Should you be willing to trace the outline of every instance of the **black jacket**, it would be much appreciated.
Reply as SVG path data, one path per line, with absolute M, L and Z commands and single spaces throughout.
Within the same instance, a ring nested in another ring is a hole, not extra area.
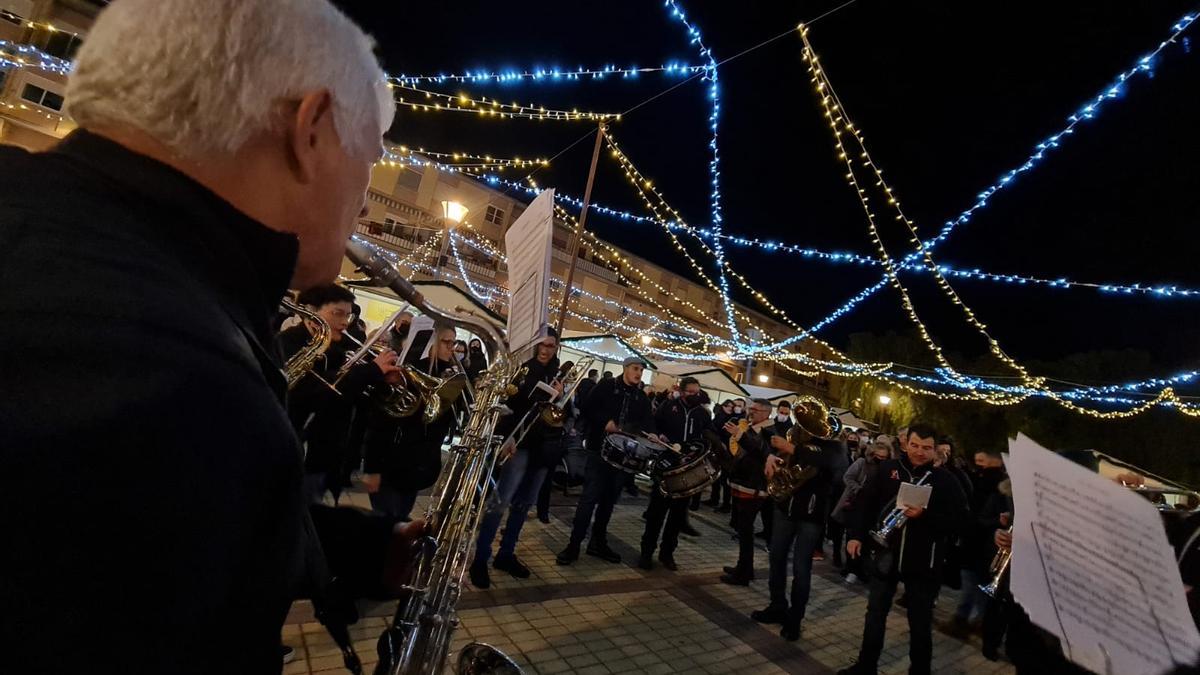
M 913 467 L 905 456 L 900 459 L 883 461 L 874 476 L 859 493 L 851 522 L 849 539 L 859 540 L 868 549 L 877 546 L 868 533 L 878 528 L 881 522 L 894 508 L 894 501 L 902 481 L 916 483 L 926 472 L 933 472 L 926 484 L 933 486 L 928 507 L 920 517 L 908 520 L 901 532 L 891 538 L 889 547 L 897 562 L 894 570 L 903 575 L 912 575 L 938 577 L 944 559 L 947 543 L 957 538 L 967 522 L 967 507 L 965 497 L 956 479 L 944 469 L 928 465 Z
M 813 466 L 818 472 L 793 493 L 790 498 L 779 502 L 779 508 L 789 520 L 822 523 L 829 510 L 829 502 L 832 497 L 835 471 L 840 464 L 839 457 L 843 453 L 839 444 L 835 441 L 823 441 L 815 439 L 809 443 L 798 447 L 790 461 L 797 466 L 804 467 Z
M 369 385 L 384 385 L 384 374 L 369 358 L 353 366 L 338 383 L 338 391 L 334 392 L 326 383 L 334 383 L 337 379 L 337 372 L 357 349 L 357 345 L 347 339 L 331 342 L 329 347 L 317 360 L 312 370 L 297 382 L 288 395 L 288 410 L 293 426 L 305 447 L 305 470 L 309 473 L 335 473 L 340 471 L 347 451 L 347 444 L 355 403 Z M 284 359 L 290 358 L 304 347 L 312 338 L 308 330 L 303 324 L 291 327 L 279 334 L 279 343 Z
M 0 391 L 0 529 L 7 543 L 0 547 L 0 633 L 11 647 L 0 652 L 0 672 L 26 674 L 88 670 L 107 673 L 210 673 L 279 672 L 279 634 L 302 569 L 304 513 L 300 448 L 284 408 L 285 384 L 273 348 L 272 319 L 293 272 L 298 246 L 294 237 L 270 231 L 185 175 L 95 135 L 77 130 L 51 152 L 36 154 L 0 145 Z
M 665 436 L 673 443 L 683 444 L 687 442 L 701 438 L 704 431 L 710 428 L 712 422 L 709 412 L 702 405 L 698 404 L 691 408 L 687 407 L 681 399 L 671 399 L 659 406 L 655 414 L 655 427 L 658 433 Z
M 739 452 L 734 456 L 732 467 L 729 473 L 729 483 L 734 494 L 749 496 L 746 491 L 754 492 L 757 497 L 765 497 L 766 481 L 764 472 L 766 458 L 771 452 L 770 438 L 775 435 L 774 425 L 767 425 L 756 432 L 751 428 L 746 431 L 738 442 Z M 736 421 L 736 416 L 729 421 Z
M 380 474 L 382 485 L 401 491 L 418 491 L 434 484 L 441 470 L 442 446 L 454 425 L 454 412 L 447 410 L 431 424 L 425 424 L 421 412 L 402 418 L 395 418 L 375 408 L 371 411 L 364 441 L 364 472 L 368 474 Z M 450 362 L 436 361 L 433 376 L 443 377 L 458 366 Z M 429 356 L 411 365 L 422 373 L 430 373 Z
M 606 435 L 605 428 L 609 421 L 614 421 L 622 431 L 638 434 L 645 432 L 653 433 L 655 428 L 649 399 L 645 393 L 636 386 L 625 385 L 622 377 L 615 377 L 602 380 L 596 384 L 583 403 L 581 409 L 587 423 L 587 450 L 598 453 Z
M 514 412 L 502 418 L 497 425 L 495 433 L 506 438 L 514 431 L 516 426 L 529 410 L 550 400 L 549 394 L 537 388 L 537 383 L 542 382 L 548 384 L 558 376 L 559 362 L 556 356 L 543 366 L 533 357 L 522 365 L 528 368 L 528 372 L 518 386 L 517 393 L 508 398 L 505 403 Z M 551 466 L 556 463 L 560 457 L 562 434 L 562 428 L 547 427 L 543 422 L 538 421 L 533 423 L 519 445 L 518 451 L 531 453 L 531 467 Z

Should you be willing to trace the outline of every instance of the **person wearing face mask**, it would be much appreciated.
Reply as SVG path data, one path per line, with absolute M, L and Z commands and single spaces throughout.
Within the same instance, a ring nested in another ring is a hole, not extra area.
M 983 516 L 989 503 L 999 495 L 999 485 L 1007 477 L 1000 454 L 994 450 L 975 452 L 973 470 L 969 477 L 972 488 L 967 498 L 971 514 L 970 524 L 963 535 L 960 548 L 962 597 L 954 616 L 945 627 L 953 635 L 964 636 L 970 632 L 973 624 L 978 624 L 982 621 L 987 599 L 978 587 L 987 576 L 987 572 L 994 550 L 990 544 L 995 527 L 981 524 L 988 520 Z
M 483 349 L 481 341 L 477 338 L 473 338 L 469 343 L 466 362 L 467 360 L 466 372 L 470 381 L 474 382 L 482 372 L 486 370 L 488 366 L 487 356 Z
M 887 620 L 898 583 L 903 582 L 908 596 L 907 615 L 910 632 L 910 674 L 926 675 L 931 672 L 933 606 L 939 590 L 946 542 L 958 536 L 967 521 L 966 497 L 954 477 L 945 470 L 934 466 L 936 431 L 926 423 L 909 424 L 904 442 L 905 453 L 899 459 L 883 461 L 874 480 L 868 482 L 859 493 L 846 551 L 851 558 L 869 554 L 872 568 L 868 604 L 860 650 L 856 663 L 839 671 L 839 675 L 874 675 L 883 646 Z M 877 546 L 869 535 L 893 509 L 901 483 L 915 483 L 923 478 L 932 489 L 926 507 L 909 507 L 904 512 L 907 520 L 900 532 L 895 532 L 886 546 Z
M 672 397 L 660 406 L 655 415 L 655 424 L 661 439 L 675 447 L 679 447 L 691 441 L 702 439 L 704 430 L 711 424 L 711 418 L 704 405 L 708 400 L 695 377 L 684 377 L 673 391 Z M 650 492 L 649 505 L 646 512 L 646 524 L 641 543 L 641 554 L 638 567 L 648 570 L 653 568 L 652 559 L 661 530 L 662 537 L 659 561 L 667 570 L 676 571 L 677 567 L 673 555 L 678 543 L 678 537 L 686 521 L 689 498 L 674 498 L 662 495 L 656 482 Z M 664 518 L 667 524 L 663 530 Z
M 793 426 L 793 421 L 791 416 L 792 410 L 790 402 L 785 400 L 779 402 L 777 406 L 774 424 L 777 434 L 781 436 L 786 436 L 787 430 Z
M 405 311 L 399 314 L 388 329 L 387 337 L 389 348 L 398 354 L 402 353 L 405 340 L 407 339 L 413 319 L 413 313 Z
M 890 458 L 892 445 L 892 438 L 881 433 L 868 449 L 865 455 L 857 459 L 846 471 L 843 478 L 844 489 L 831 514 L 831 518 L 844 526 L 849 524 L 858 496 L 864 485 L 873 480 L 882 462 Z M 864 578 L 862 558 L 848 558 L 842 573 L 847 583 L 855 583 Z
M 705 503 L 719 513 L 730 513 L 732 509 L 731 504 L 731 497 L 729 489 L 728 477 L 724 471 L 713 484 L 710 499 Z M 712 428 L 720 439 L 724 447 L 728 447 L 729 434 L 724 428 L 725 423 L 733 417 L 734 403 L 733 399 L 726 399 L 714 413 Z
M 772 405 L 765 399 L 755 399 L 750 406 L 748 418 L 750 426 L 744 429 L 732 418 L 725 423 L 724 429 L 730 436 L 730 442 L 727 448 L 734 456 L 729 478 L 729 483 L 733 499 L 733 515 L 739 542 L 739 557 L 735 566 L 723 568 L 725 573 L 719 578 L 723 583 L 746 586 L 754 577 L 753 571 L 754 543 L 754 523 L 767 498 L 766 488 L 765 463 L 771 448 L 770 438 L 775 435 L 771 417 Z

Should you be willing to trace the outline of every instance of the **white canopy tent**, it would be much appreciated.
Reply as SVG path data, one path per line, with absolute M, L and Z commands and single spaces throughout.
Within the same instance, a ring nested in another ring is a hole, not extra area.
M 624 359 L 633 356 L 641 359 L 646 365 L 642 379 L 649 386 L 652 382 L 657 365 L 619 336 L 611 334 L 600 334 L 569 330 L 564 330 L 564 336 L 561 342 L 560 361 L 576 361 L 588 357 L 595 359 L 593 367 L 601 373 L 608 371 L 613 372 L 614 376 L 619 376 Z
M 760 398 L 765 399 L 776 405 L 785 400 L 791 403 L 798 397 L 798 392 L 787 390 L 761 386 L 746 384 L 740 386 L 753 398 Z
M 723 370 L 692 363 L 669 361 L 658 361 L 658 368 L 652 385 L 657 389 L 667 388 L 673 385 L 682 377 L 689 376 L 696 378 L 704 391 L 708 394 L 714 406 L 718 406 L 724 399 L 751 398 L 748 392 Z
M 840 419 L 843 426 L 849 428 L 857 430 L 862 429 L 874 430 L 876 426 L 874 423 L 863 420 L 856 416 L 854 412 L 848 409 L 832 407 L 829 410 Z

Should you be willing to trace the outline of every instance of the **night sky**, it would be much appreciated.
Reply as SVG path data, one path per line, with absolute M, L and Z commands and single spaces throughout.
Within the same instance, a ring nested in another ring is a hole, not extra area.
M 1078 4 L 1017 1 L 1001 3 L 861 0 L 813 24 L 809 36 L 847 109 L 920 232 L 927 237 L 973 202 L 976 193 L 1025 160 L 1036 143 L 1063 126 L 1067 116 L 1168 35 L 1172 23 L 1197 6 L 1192 2 Z M 1036 170 L 1024 176 L 937 250 L 936 260 L 960 267 L 1096 282 L 1166 284 L 1200 288 L 1200 176 L 1195 167 L 1200 151 L 1200 23 L 1156 62 L 1153 79 L 1139 78 Z M 720 67 L 723 112 L 720 133 L 726 231 L 826 249 L 875 254 L 858 201 L 846 183 L 802 60 L 796 31 Z M 549 67 L 657 65 L 669 61 L 701 63 L 682 26 L 669 20 L 660 1 L 408 3 L 344 0 L 338 3 L 376 37 L 388 72 L 412 74 Z M 1093 291 L 1000 286 L 980 280 L 951 281 L 1008 350 L 1019 359 L 1057 359 L 1078 351 L 1135 348 L 1151 351 L 1158 376 L 1199 365 L 1200 300 L 1110 296 Z M 706 87 L 698 78 L 634 112 L 612 128 L 623 149 L 692 225 L 709 225 Z M 390 138 L 410 146 L 521 157 L 552 156 L 589 131 L 588 123 L 483 120 L 463 114 L 400 112 Z M 731 263 L 800 323 L 812 323 L 879 278 L 881 270 L 729 248 Z M 681 4 L 719 61 L 836 7 L 840 2 L 691 2 Z M 648 74 L 635 79 L 549 83 L 441 85 L 441 91 L 619 113 L 677 83 L 682 77 Z M 951 353 L 977 354 L 983 345 L 925 276 L 902 276 L 933 333 Z M 587 224 L 602 237 L 683 274 L 688 268 L 658 228 L 594 216 Z M 888 288 L 821 334 L 838 345 L 854 332 L 908 329 L 897 292 Z M 586 139 L 535 175 L 539 183 L 581 196 L 592 144 Z M 613 161 L 602 159 L 594 201 L 642 213 L 639 200 Z M 902 226 L 887 214 L 880 220 L 893 253 L 905 254 Z

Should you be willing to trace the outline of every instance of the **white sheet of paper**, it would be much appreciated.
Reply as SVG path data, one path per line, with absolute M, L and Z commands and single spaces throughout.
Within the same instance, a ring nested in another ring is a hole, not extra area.
M 904 508 L 912 507 L 923 508 L 927 508 L 932 491 L 932 486 L 928 485 L 916 485 L 905 482 L 900 484 L 896 502 L 897 507 Z
M 510 299 L 507 329 L 510 351 L 518 353 L 544 336 L 549 319 L 548 310 L 553 230 L 553 189 L 546 189 L 539 194 L 505 234 Z
M 1064 653 L 1074 662 L 1097 673 L 1158 675 L 1172 669 L 1176 663 L 1193 663 L 1200 651 L 1200 638 L 1187 607 L 1182 581 L 1158 510 L 1144 498 L 1040 446 L 1023 434 L 1010 444 L 1007 468 L 1012 481 L 1015 513 L 1011 592 L 1036 624 L 1061 638 Z
M 398 355 L 397 363 L 404 363 L 415 339 L 418 334 L 423 331 L 432 330 L 434 321 L 432 317 L 422 315 L 414 318 L 410 324 L 409 331 L 403 344 L 402 353 Z M 428 355 L 430 347 L 435 341 L 435 336 L 431 336 L 429 340 L 426 344 L 421 359 Z

